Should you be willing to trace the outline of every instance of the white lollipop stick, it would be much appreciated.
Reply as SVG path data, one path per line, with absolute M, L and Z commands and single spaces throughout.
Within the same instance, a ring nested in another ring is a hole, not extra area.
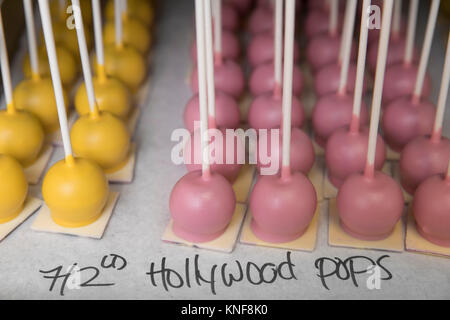
M 207 135 L 208 127 L 207 93 L 205 57 L 205 50 L 204 5 L 203 0 L 195 0 L 195 11 L 196 31 L 197 53 L 197 66 L 198 70 L 199 92 L 200 125 L 202 158 L 202 173 L 204 177 L 208 177 L 210 172 L 209 156 L 208 137 Z
M 346 14 L 345 12 L 346 19 L 343 38 L 343 50 L 342 55 L 341 66 L 340 81 L 338 91 L 339 94 L 345 94 L 346 89 L 348 80 L 348 74 L 350 62 L 353 37 L 355 20 L 357 4 L 357 0 L 347 0 L 346 9 Z
M 367 53 L 368 33 L 367 22 L 369 17 L 369 13 L 371 4 L 371 0 L 364 0 L 363 3 L 362 8 L 359 45 L 356 77 L 353 106 L 352 119 L 350 131 L 355 132 L 359 131 L 361 105 L 362 105 L 363 88 L 365 73 L 365 66 Z
M 216 128 L 215 95 L 215 88 L 214 65 L 213 42 L 212 29 L 212 25 L 211 4 L 209 0 L 204 0 L 205 36 L 205 41 L 206 65 L 207 87 L 207 96 L 208 112 L 209 128 Z M 218 29 L 216 25 L 216 30 Z
M 222 4 L 221 0 L 214 0 L 213 5 L 214 30 L 214 47 L 215 61 L 219 64 L 222 60 Z
M 122 0 L 122 14 L 126 14 L 128 11 L 128 1 L 126 0 Z
M 67 117 L 62 85 L 56 51 L 50 12 L 48 2 L 48 0 L 38 0 L 44 35 L 47 51 L 53 85 L 55 96 L 61 132 L 66 159 L 72 157 L 72 149 L 68 125 L 67 121 Z
M 449 163 L 446 176 L 446 179 L 449 183 L 450 181 L 450 160 Z
M 432 1 L 428 18 L 425 36 L 423 44 L 421 56 L 417 75 L 415 87 L 413 95 L 415 99 L 420 99 L 421 93 L 422 93 L 425 76 L 430 54 L 433 37 L 434 32 L 436 24 L 438 12 L 439 10 L 440 0 L 432 0 Z
M 376 70 L 374 90 L 372 104 L 372 109 L 370 127 L 367 160 L 365 174 L 367 177 L 372 178 L 374 174 L 374 168 L 378 130 L 383 90 L 383 85 L 385 73 L 391 26 L 393 4 L 393 0 L 385 0 L 384 3 L 382 22 L 381 29 L 378 52 L 377 65 Z
M 82 18 L 82 14 L 80 9 L 80 4 L 79 0 L 72 0 L 73 7 L 78 9 L 74 10 L 75 24 L 76 25 L 77 37 L 79 46 L 83 72 L 89 105 L 91 113 L 94 114 L 97 112 L 95 95 L 94 86 L 92 78 L 88 49 L 86 44 L 86 40 Z
M 114 0 L 115 16 L 115 36 L 116 46 L 120 48 L 123 44 L 123 33 L 122 10 L 122 6 L 123 2 L 120 0 Z
M 338 12 L 339 0 L 330 0 L 330 4 L 329 23 L 329 34 L 331 35 L 335 35 L 337 31 L 338 17 Z
M 406 39 L 406 45 L 404 59 L 404 63 L 408 65 L 412 63 L 414 47 L 416 28 L 417 21 L 418 11 L 419 0 L 410 0 L 409 9 L 408 19 L 408 23 Z
M 432 137 L 432 140 L 437 142 L 441 139 L 444 116 L 448 93 L 450 82 L 450 33 L 449 33 L 444 66 L 439 96 L 437 104 L 437 108 L 434 126 Z
M 282 128 L 283 132 L 282 147 L 282 176 L 286 177 L 290 175 L 290 156 L 291 134 L 291 124 L 292 102 L 292 87 L 293 77 L 294 55 L 295 18 L 295 0 L 286 0 L 285 15 L 285 28 L 284 51 L 284 71 L 283 90 L 282 105 L 283 119 Z
M 93 14 L 94 27 L 95 43 L 97 60 L 97 64 L 102 67 L 104 66 L 104 50 L 103 45 L 102 24 L 101 9 L 100 4 L 100 0 L 92 0 Z
M 392 25 L 393 23 L 392 30 L 393 34 L 396 36 L 398 36 L 401 28 L 402 8 L 402 0 L 396 0 L 394 3 L 394 7 L 393 20 Z
M 23 0 L 26 26 L 27 30 L 27 38 L 29 50 L 31 69 L 34 77 L 39 76 L 39 66 L 37 48 L 36 31 L 35 27 L 33 7 L 32 4 L 32 0 Z
M 279 1 L 276 1 L 275 4 L 274 35 L 274 78 L 275 82 L 274 93 L 275 96 L 279 96 L 281 94 L 282 78 L 282 42 L 283 34 L 282 36 L 283 28 L 282 24 L 283 14 L 283 0 Z
M 2 13 L 0 8 L 0 60 L 3 86 L 5 94 L 5 98 L 7 106 L 7 111 L 12 113 L 16 111 L 13 103 L 13 95 L 11 77 L 9 61 L 7 48 L 4 29 L 3 22 Z

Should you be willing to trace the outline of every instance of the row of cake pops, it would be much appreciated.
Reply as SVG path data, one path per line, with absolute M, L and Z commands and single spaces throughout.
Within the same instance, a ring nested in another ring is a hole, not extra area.
M 129 88 L 136 90 L 145 79 L 147 66 L 145 59 L 135 48 L 124 42 L 122 23 L 133 11 L 128 11 L 125 1 L 115 0 L 115 18 L 116 41 L 110 50 L 114 53 L 108 64 L 103 49 L 103 43 L 100 1 L 96 0 L 92 1 L 96 43 L 97 65 L 95 83 L 92 76 L 88 48 L 82 16 L 86 18 L 79 0 L 72 0 L 75 31 L 84 78 L 84 83 L 78 90 L 77 97 L 83 90 L 87 101 L 77 106 L 80 116 L 69 133 L 67 117 L 68 105 L 61 77 L 56 38 L 53 28 L 50 6 L 48 0 L 39 0 L 39 6 L 51 79 L 41 74 L 35 35 L 32 4 L 30 0 L 24 0 L 30 51 L 30 59 L 33 72 L 29 81 L 31 86 L 37 83 L 37 89 L 22 93 L 30 95 L 29 99 L 33 100 L 33 93 L 39 92 L 39 84 L 43 81 L 50 83 L 51 91 L 33 108 L 21 110 L 17 108 L 12 91 L 8 59 L 4 36 L 2 31 L 2 73 L 8 110 L 2 112 L 1 116 L 5 119 L 0 127 L 2 140 L 0 154 L 9 161 L 16 159 L 24 166 L 29 165 L 39 154 L 44 142 L 44 133 L 39 118 L 50 119 L 55 113 L 50 106 L 44 111 L 45 102 L 55 97 L 56 120 L 60 128 L 66 159 L 56 163 L 45 176 L 42 187 L 42 193 L 54 221 L 61 226 L 73 228 L 91 224 L 100 216 L 107 200 L 109 187 L 105 172 L 119 171 L 128 160 L 130 149 L 130 134 L 122 119 L 113 111 L 130 109 L 132 104 Z M 21 170 L 15 170 L 16 176 L 1 180 L 7 190 L 15 190 L 16 198 L 8 198 L 9 204 L 1 214 L 3 222 L 12 220 L 19 213 L 27 194 L 27 188 L 18 189 L 18 184 L 23 182 Z M 119 105 L 109 99 L 116 87 L 123 88 L 124 98 L 118 100 L 125 105 Z M 137 61 L 139 73 L 134 73 L 132 77 L 121 77 L 136 65 Z M 2 168 L 2 174 L 12 174 Z M 134 82 L 126 82 L 132 78 Z

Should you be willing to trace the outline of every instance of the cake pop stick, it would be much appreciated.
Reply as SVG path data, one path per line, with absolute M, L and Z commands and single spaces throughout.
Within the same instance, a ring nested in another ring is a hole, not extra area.
M 371 0 L 363 0 L 361 22 L 360 32 L 359 46 L 355 87 L 353 104 L 352 121 L 350 127 L 350 132 L 358 132 L 360 124 L 360 116 L 362 100 L 363 92 L 363 85 L 365 74 L 365 68 L 367 52 L 368 34 L 367 22 L 369 17 L 369 8 L 371 4 Z
M 392 25 L 392 32 L 394 36 L 398 36 L 400 32 L 401 28 L 402 8 L 402 0 L 396 0 L 394 3 L 394 9 Z
M 343 45 L 343 50 L 341 64 L 341 68 L 340 81 L 338 91 L 339 94 L 345 94 L 346 89 L 348 80 L 348 75 L 351 56 L 351 52 L 355 20 L 357 4 L 357 0 L 348 0 L 346 7 L 346 20 L 344 28 Z M 360 80 L 362 85 L 364 81 L 364 78 Z M 358 79 L 355 84 L 358 85 Z
M 449 161 L 448 167 L 446 175 L 446 180 L 449 184 L 450 182 L 450 159 Z
M 431 6 L 428 18 L 425 36 L 423 44 L 421 56 L 419 64 L 415 86 L 413 94 L 413 99 L 419 100 L 422 94 L 426 72 L 427 67 L 431 50 L 432 41 L 435 28 L 437 20 L 438 11 L 439 11 L 440 0 L 432 0 Z
M 52 79 L 55 95 L 61 132 L 66 160 L 69 163 L 73 161 L 72 145 L 71 144 L 67 119 L 66 108 L 65 104 L 62 84 L 60 76 L 55 44 L 51 22 L 48 0 L 38 0 L 44 35 Z
M 123 13 L 123 1 L 121 0 L 114 0 L 115 2 L 115 7 L 114 5 L 115 13 L 115 38 L 116 46 L 119 47 L 123 46 L 123 19 L 122 21 Z
M 330 2 L 329 22 L 329 30 L 328 30 L 330 35 L 335 35 L 337 32 L 338 21 L 339 9 L 339 0 L 329 0 Z
M 105 76 L 104 61 L 103 35 L 102 34 L 102 22 L 101 13 L 100 0 L 92 0 L 93 13 L 94 27 L 95 45 L 97 61 L 98 75 L 101 76 Z
M 375 169 L 374 169 L 379 122 L 381 107 L 383 87 L 384 78 L 386 66 L 387 56 L 391 26 L 391 21 L 393 0 L 387 0 L 384 2 L 385 6 L 385 11 L 383 15 L 380 36 L 377 64 L 373 97 L 372 102 L 372 111 L 370 123 L 369 140 L 365 176 L 369 178 L 373 178 Z
M 443 69 L 443 73 L 438 101 L 437 104 L 436 118 L 435 119 L 434 127 L 431 139 L 435 142 L 439 142 L 442 136 L 442 129 L 444 118 L 444 114 L 447 100 L 450 81 L 450 32 L 449 34 L 445 61 Z
M 276 1 L 275 4 L 274 34 L 274 77 L 275 81 L 274 92 L 274 96 L 279 97 L 281 93 L 282 79 L 282 34 L 283 30 L 282 25 L 283 11 L 282 13 L 283 7 L 283 1 Z
M 7 108 L 7 112 L 13 114 L 16 110 L 13 101 L 13 95 L 11 77 L 9 62 L 4 30 L 3 21 L 0 13 L 0 58 L 2 78 L 5 97 Z
M 220 0 L 214 0 L 212 5 L 213 9 L 214 25 L 214 53 L 215 63 L 220 64 L 222 63 L 222 1 Z
M 39 77 L 39 62 L 37 50 L 36 30 L 35 29 L 34 15 L 32 3 L 32 0 L 23 0 L 25 15 L 25 19 L 27 31 L 27 37 L 30 57 L 30 61 L 32 73 L 33 78 Z
M 406 45 L 404 57 L 404 63 L 408 65 L 412 63 L 414 50 L 414 46 L 416 29 L 418 10 L 419 0 L 410 0 L 409 9 L 408 19 L 408 23 L 406 39 Z
M 208 128 L 216 128 L 216 108 L 215 103 L 216 99 L 215 94 L 215 89 L 214 82 L 215 84 L 214 69 L 214 54 L 212 30 L 211 4 L 210 1 L 206 1 L 204 9 L 205 9 L 204 15 L 205 39 L 206 68 L 207 86 L 208 121 L 209 125 Z M 217 24 L 218 20 L 215 20 L 215 35 L 217 36 L 218 33 L 217 30 L 221 30 L 221 26 Z M 220 7 L 221 4 L 215 1 L 215 7 Z

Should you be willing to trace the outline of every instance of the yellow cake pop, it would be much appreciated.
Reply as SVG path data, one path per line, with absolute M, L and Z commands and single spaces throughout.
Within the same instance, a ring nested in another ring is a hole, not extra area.
M 65 20 L 69 18 L 73 14 L 73 10 L 70 1 L 51 0 L 50 3 L 50 11 L 54 21 L 60 19 Z M 85 25 L 90 26 L 92 23 L 92 8 L 90 0 L 85 0 L 80 3 L 80 8 L 83 13 L 83 20 Z
M 137 18 L 148 26 L 152 26 L 154 22 L 155 13 L 152 5 L 150 1 L 136 0 L 127 0 L 127 15 L 131 18 L 129 19 Z M 105 9 L 105 13 L 106 19 L 114 21 L 115 11 L 114 0 L 109 0 L 106 5 Z
M 47 1 L 39 1 L 39 5 L 43 26 L 46 44 L 48 48 L 49 60 L 52 78 L 54 85 L 63 143 L 65 154 L 65 160 L 60 161 L 50 168 L 44 179 L 42 189 L 42 194 L 45 201 L 51 212 L 51 216 L 56 223 L 64 227 L 75 228 L 85 226 L 91 224 L 100 217 L 106 203 L 108 196 L 109 188 L 107 180 L 101 168 L 94 162 L 86 159 L 74 158 L 72 155 L 72 148 L 69 133 L 61 82 L 60 78 L 49 9 Z
M 0 154 L 0 224 L 6 223 L 16 218 L 23 209 L 23 205 L 26 199 L 28 191 L 28 184 L 23 170 L 19 163 L 12 157 Z
M 124 44 L 131 46 L 137 49 L 140 53 L 145 54 L 149 51 L 151 45 L 152 37 L 150 32 L 147 26 L 137 19 L 124 15 L 123 20 L 123 40 Z M 106 45 L 111 45 L 115 43 L 115 25 L 114 21 L 107 21 L 104 27 L 104 37 Z

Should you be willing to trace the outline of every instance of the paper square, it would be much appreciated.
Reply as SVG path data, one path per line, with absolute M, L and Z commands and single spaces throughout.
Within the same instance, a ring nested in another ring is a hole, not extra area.
M 136 144 L 132 143 L 130 147 L 130 152 L 128 160 L 125 166 L 123 167 L 118 171 L 106 174 L 107 179 L 111 183 L 130 183 L 133 181 L 136 161 Z
M 248 165 L 244 165 L 241 170 L 236 180 L 232 186 L 236 196 L 236 201 L 243 204 L 247 203 L 252 185 L 256 170 L 255 166 Z
M 46 144 L 43 148 L 37 160 L 33 164 L 28 167 L 24 168 L 24 172 L 26 176 L 27 180 L 29 184 L 34 185 L 38 183 L 44 172 L 49 162 L 55 148 L 50 144 Z

